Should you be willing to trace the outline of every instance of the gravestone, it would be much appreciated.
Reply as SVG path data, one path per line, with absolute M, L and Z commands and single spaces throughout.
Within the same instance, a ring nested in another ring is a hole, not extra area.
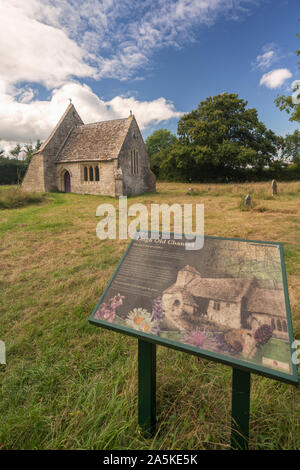
M 249 193 L 248 196 L 247 194 L 244 200 L 244 205 L 246 208 L 250 208 L 251 206 L 251 197 Z
M 277 183 L 275 179 L 273 180 L 272 181 L 272 195 L 277 195 Z

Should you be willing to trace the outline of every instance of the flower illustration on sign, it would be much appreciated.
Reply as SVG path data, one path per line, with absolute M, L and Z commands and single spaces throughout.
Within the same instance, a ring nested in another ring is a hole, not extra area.
M 153 319 L 151 313 L 145 309 L 141 308 L 135 308 L 131 311 L 130 311 L 126 319 L 126 324 L 130 327 L 134 329 L 142 332 L 147 333 L 157 334 L 157 331 L 159 324 L 158 320 Z
M 272 328 L 267 324 L 263 324 L 255 331 L 254 336 L 255 339 L 258 345 L 261 346 L 265 344 L 271 339 L 272 335 Z
M 155 320 L 162 321 L 164 317 L 164 315 L 162 305 L 162 297 L 160 296 L 156 297 L 153 302 L 152 313 L 152 319 Z
M 185 334 L 184 338 L 184 342 L 185 342 L 193 346 L 200 347 L 202 347 L 208 337 L 206 333 L 199 328 L 197 328 Z
M 100 320 L 104 320 L 110 322 L 110 323 L 114 321 L 116 313 L 116 309 L 123 304 L 123 300 L 125 297 L 119 294 L 119 293 L 113 297 L 109 299 L 108 303 L 102 303 L 101 305 L 93 317 Z

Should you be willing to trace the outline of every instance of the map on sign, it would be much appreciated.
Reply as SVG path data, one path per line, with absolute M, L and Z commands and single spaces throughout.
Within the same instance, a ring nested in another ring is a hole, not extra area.
M 292 349 L 293 337 L 282 245 L 275 243 L 208 237 L 204 237 L 203 249 L 197 250 L 185 250 L 185 244 L 191 240 L 177 239 L 172 234 L 165 240 L 161 234 L 154 238 L 144 238 L 142 234 L 136 233 L 109 284 L 94 310 L 89 320 L 93 324 L 105 327 L 204 357 L 292 383 L 298 383 L 297 367 L 292 361 Z

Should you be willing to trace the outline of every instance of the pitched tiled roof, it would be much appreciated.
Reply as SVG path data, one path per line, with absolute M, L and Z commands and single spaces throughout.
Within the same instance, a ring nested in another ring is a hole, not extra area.
M 252 279 L 236 278 L 235 279 L 229 278 L 222 279 L 218 278 L 215 279 L 204 278 L 200 279 L 197 279 L 191 282 L 188 286 L 189 292 L 196 296 L 218 300 L 238 302 L 243 297 L 250 287 L 252 283 Z
M 196 297 L 208 298 L 223 301 L 234 302 L 238 302 L 246 295 L 250 288 L 254 283 L 254 278 L 246 279 L 248 278 L 201 278 L 200 274 L 196 269 L 189 266 L 186 266 L 179 271 L 176 283 L 164 292 L 172 293 L 176 291 L 176 289 L 181 288 L 181 278 L 180 273 L 189 272 L 193 274 L 194 278 L 188 282 L 184 288 L 191 294 Z
M 217 278 L 209 279 L 211 278 L 200 278 L 193 280 L 185 287 L 181 287 L 176 283 L 163 292 L 171 294 L 174 293 L 178 290 L 185 290 L 195 297 L 199 297 L 212 299 L 222 301 L 228 301 L 236 302 L 240 301 L 243 296 L 251 286 L 252 280 L 242 279 L 235 279 L 227 278 L 223 279 Z
M 285 317 L 286 315 L 285 303 L 283 290 L 269 290 L 265 289 L 255 288 L 250 293 L 246 308 L 249 312 L 256 313 L 265 313 L 277 316 L 281 316 Z
M 102 160 L 107 160 L 116 159 L 118 156 L 132 120 L 132 115 L 129 118 L 106 121 L 76 126 L 72 131 L 64 146 L 61 150 L 59 156 L 57 157 L 57 161 L 79 161 Z

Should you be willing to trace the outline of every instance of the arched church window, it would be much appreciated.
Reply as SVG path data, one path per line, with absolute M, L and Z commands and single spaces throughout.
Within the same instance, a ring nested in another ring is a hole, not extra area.
M 138 160 L 138 151 L 136 151 L 135 154 L 135 172 L 137 175 L 139 171 Z
M 131 173 L 133 176 L 134 172 L 134 162 L 133 164 L 134 160 L 133 156 L 133 152 L 131 149 Z
M 94 171 L 92 166 L 90 166 L 89 169 L 89 179 L 90 181 L 94 181 Z
M 138 151 L 134 149 L 135 150 L 131 150 L 131 174 L 134 175 L 138 174 L 139 169 L 138 160 Z
M 84 181 L 88 181 L 88 169 L 85 165 L 84 170 Z
M 282 327 L 281 322 L 278 318 L 277 323 L 277 329 L 280 331 L 282 331 Z
M 99 167 L 97 166 L 95 166 L 95 181 L 99 181 Z
M 287 324 L 285 320 L 283 320 L 282 324 L 283 328 L 283 331 L 286 332 L 287 332 Z
M 275 328 L 275 322 L 273 318 L 271 320 L 271 327 L 273 331 Z

